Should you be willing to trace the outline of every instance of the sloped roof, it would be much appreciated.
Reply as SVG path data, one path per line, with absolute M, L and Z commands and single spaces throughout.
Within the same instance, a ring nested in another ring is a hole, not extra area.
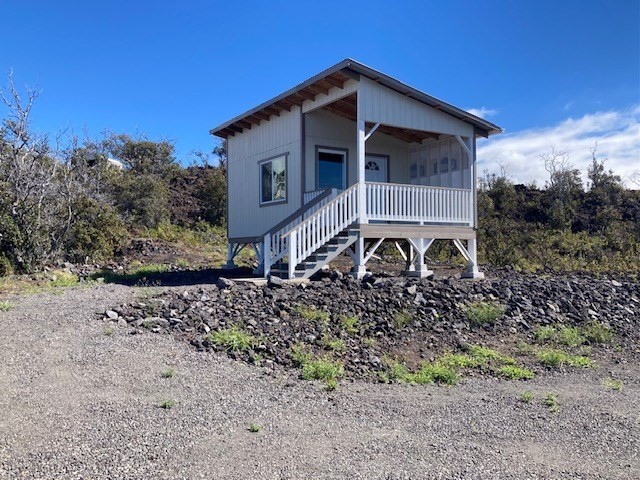
M 310 78 L 302 83 L 262 104 L 210 130 L 210 133 L 222 138 L 226 138 L 254 125 L 259 124 L 261 120 L 268 120 L 273 115 L 279 116 L 280 112 L 284 110 L 290 110 L 292 106 L 297 105 L 301 106 L 305 100 L 314 100 L 317 95 L 321 93 L 327 94 L 329 89 L 333 87 L 342 87 L 347 80 L 363 75 L 391 89 L 475 126 L 481 135 L 486 136 L 502 132 L 501 128 L 494 124 L 405 84 L 396 79 L 349 58 L 348 58 Z

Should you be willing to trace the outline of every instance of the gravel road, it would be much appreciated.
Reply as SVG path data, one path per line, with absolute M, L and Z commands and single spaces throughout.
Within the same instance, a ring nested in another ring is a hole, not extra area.
M 453 387 L 342 383 L 336 392 L 326 393 L 320 386 L 208 353 L 200 353 L 170 336 L 147 333 L 131 336 L 127 327 L 116 328 L 112 335 L 104 334 L 108 324 L 97 321 L 95 313 L 138 296 L 141 290 L 113 284 L 12 298 L 15 308 L 0 314 L 0 478 L 85 479 L 190 479 L 194 478 L 265 479 L 347 478 L 352 479 L 523 479 L 536 478 L 623 479 L 640 478 L 640 367 L 634 363 L 602 365 L 598 368 L 545 375 L 528 382 L 511 382 L 494 379 L 472 379 Z M 604 386 L 602 381 L 611 376 L 624 381 L 620 392 Z M 549 392 L 558 398 L 558 411 L 553 413 L 543 400 Z M 535 394 L 531 404 L 519 400 L 525 389 Z M 165 399 L 176 402 L 172 409 L 157 408 Z M 171 379 L 161 376 L 169 367 L 176 373 Z M 248 430 L 252 422 L 262 427 L 257 433 Z

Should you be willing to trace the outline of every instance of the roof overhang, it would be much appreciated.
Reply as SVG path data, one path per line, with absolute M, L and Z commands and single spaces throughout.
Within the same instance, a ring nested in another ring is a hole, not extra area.
M 358 79 L 361 74 L 380 84 L 472 125 L 478 135 L 486 137 L 490 135 L 503 132 L 500 127 L 481 118 L 420 91 L 397 80 L 351 59 L 346 59 L 276 97 L 210 130 L 210 133 L 222 138 L 226 138 L 258 124 L 263 120 L 269 120 L 272 115 L 279 116 L 282 111 L 286 110 L 290 111 L 293 106 L 301 106 L 305 100 L 314 100 L 316 96 L 322 93 L 327 94 L 329 90 L 334 87 L 343 88 L 345 83 L 350 79 Z

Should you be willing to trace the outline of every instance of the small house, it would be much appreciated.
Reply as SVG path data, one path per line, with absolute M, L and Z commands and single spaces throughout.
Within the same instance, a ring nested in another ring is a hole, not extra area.
M 228 267 L 233 267 L 234 256 L 247 245 L 255 249 L 259 263 L 258 272 L 266 277 L 276 275 L 289 279 L 309 277 L 339 255 L 346 252 L 353 262 L 353 274 L 361 278 L 366 272 L 366 265 L 384 240 L 395 241 L 406 261 L 406 274 L 422 277 L 432 274 L 425 262 L 425 254 L 435 238 L 452 240 L 467 262 L 464 277 L 483 278 L 477 264 L 477 190 L 476 139 L 501 132 L 500 127 L 409 86 L 396 79 L 350 59 L 346 59 L 272 99 L 212 129 L 211 134 L 227 140 L 228 210 Z

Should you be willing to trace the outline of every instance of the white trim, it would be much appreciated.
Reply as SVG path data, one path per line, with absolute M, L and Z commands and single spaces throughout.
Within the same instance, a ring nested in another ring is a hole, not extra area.
M 365 142 L 369 139 L 374 132 L 379 128 L 381 124 L 378 121 L 372 128 L 365 136 Z

